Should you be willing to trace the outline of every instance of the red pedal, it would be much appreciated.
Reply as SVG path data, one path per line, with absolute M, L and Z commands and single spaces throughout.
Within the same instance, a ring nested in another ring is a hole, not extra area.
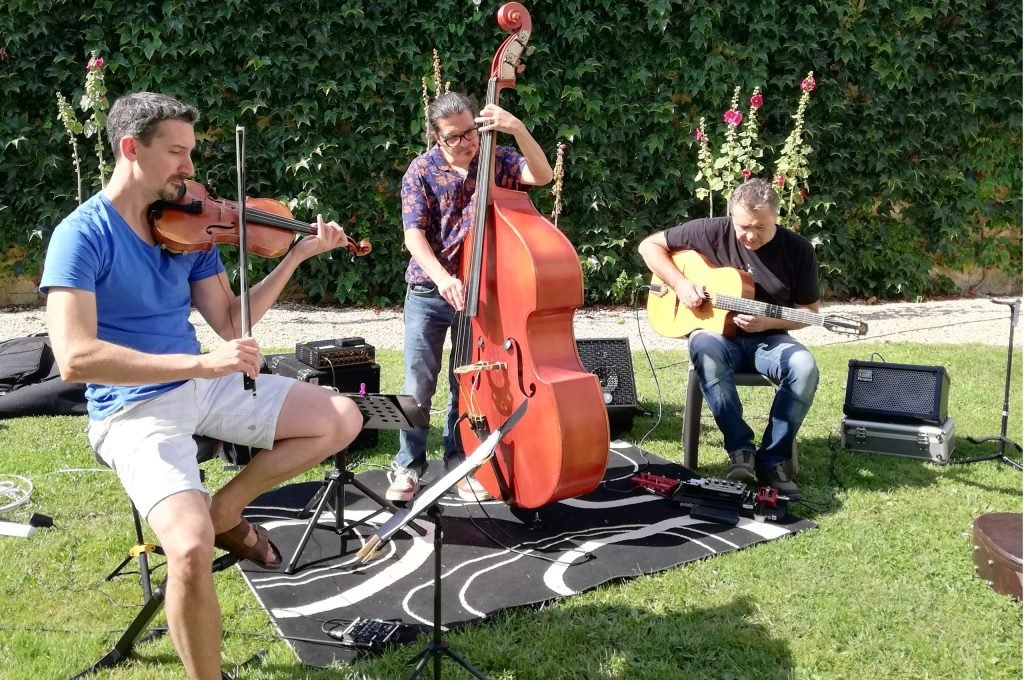
M 768 507 L 773 508 L 777 508 L 779 494 L 778 489 L 768 486 L 761 486 L 758 491 L 755 498 L 755 503 L 761 503 Z
M 630 491 L 638 489 L 666 497 L 670 497 L 681 482 L 678 480 L 652 474 L 641 472 L 632 476 L 630 480 Z

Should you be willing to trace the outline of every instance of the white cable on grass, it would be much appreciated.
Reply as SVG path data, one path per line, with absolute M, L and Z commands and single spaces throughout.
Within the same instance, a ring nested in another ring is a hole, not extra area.
M 0 475 L 0 515 L 1 515 L 27 502 L 29 499 L 34 488 L 32 482 L 28 478 L 17 475 Z

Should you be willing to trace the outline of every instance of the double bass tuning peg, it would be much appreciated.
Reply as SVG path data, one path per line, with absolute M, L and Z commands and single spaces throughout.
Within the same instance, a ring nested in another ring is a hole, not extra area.
M 522 63 L 521 63 L 516 66 L 516 71 L 518 74 L 522 74 L 525 70 L 526 66 Z

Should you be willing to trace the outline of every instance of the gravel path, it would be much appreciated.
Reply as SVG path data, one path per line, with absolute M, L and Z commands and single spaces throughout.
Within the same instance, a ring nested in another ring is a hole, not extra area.
M 846 317 L 868 323 L 869 333 L 862 338 L 834 333 L 819 326 L 794 331 L 793 335 L 808 346 L 852 342 L 958 344 L 975 343 L 1006 346 L 1009 330 L 1009 307 L 993 304 L 988 298 L 947 300 L 916 303 L 853 304 L 824 303 L 821 313 Z M 288 349 L 299 342 L 361 335 L 369 344 L 382 349 L 401 349 L 403 336 L 403 318 L 401 310 L 320 307 L 282 303 L 271 310 L 254 328 L 253 334 L 264 348 Z M 628 338 L 632 350 L 641 349 L 641 338 L 649 349 L 672 349 L 681 347 L 680 341 L 659 336 L 647 325 L 645 309 L 639 311 L 639 329 L 636 311 L 628 307 L 582 309 L 577 311 L 575 323 L 576 338 Z M 45 331 L 45 314 L 42 308 L 26 309 L 0 309 L 0 340 Z M 205 347 L 215 344 L 218 340 L 194 312 L 192 320 Z M 1015 333 L 1015 348 L 1024 344 L 1024 333 Z

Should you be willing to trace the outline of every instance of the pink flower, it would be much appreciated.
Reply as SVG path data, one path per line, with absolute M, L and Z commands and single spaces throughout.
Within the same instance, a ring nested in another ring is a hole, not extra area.
M 806 197 L 808 193 L 806 189 L 802 188 L 798 192 L 801 198 L 806 198 Z
M 809 77 L 804 79 L 801 83 L 801 90 L 806 93 L 810 93 L 814 90 L 816 86 L 816 82 L 813 77 Z
M 724 122 L 730 125 L 734 126 L 738 126 L 742 121 L 743 116 L 741 112 L 737 110 L 729 110 L 724 113 L 723 118 Z
M 775 178 L 775 184 L 780 187 L 784 187 L 786 182 L 786 178 L 783 176 L 779 176 Z
M 696 128 L 694 132 L 694 138 L 697 142 L 702 140 L 704 136 L 700 128 Z
M 752 175 L 752 172 L 748 169 L 744 169 L 741 173 L 744 179 L 745 180 L 749 179 Z
M 750 97 L 750 107 L 756 110 L 763 106 L 763 98 L 762 94 L 758 93 Z

